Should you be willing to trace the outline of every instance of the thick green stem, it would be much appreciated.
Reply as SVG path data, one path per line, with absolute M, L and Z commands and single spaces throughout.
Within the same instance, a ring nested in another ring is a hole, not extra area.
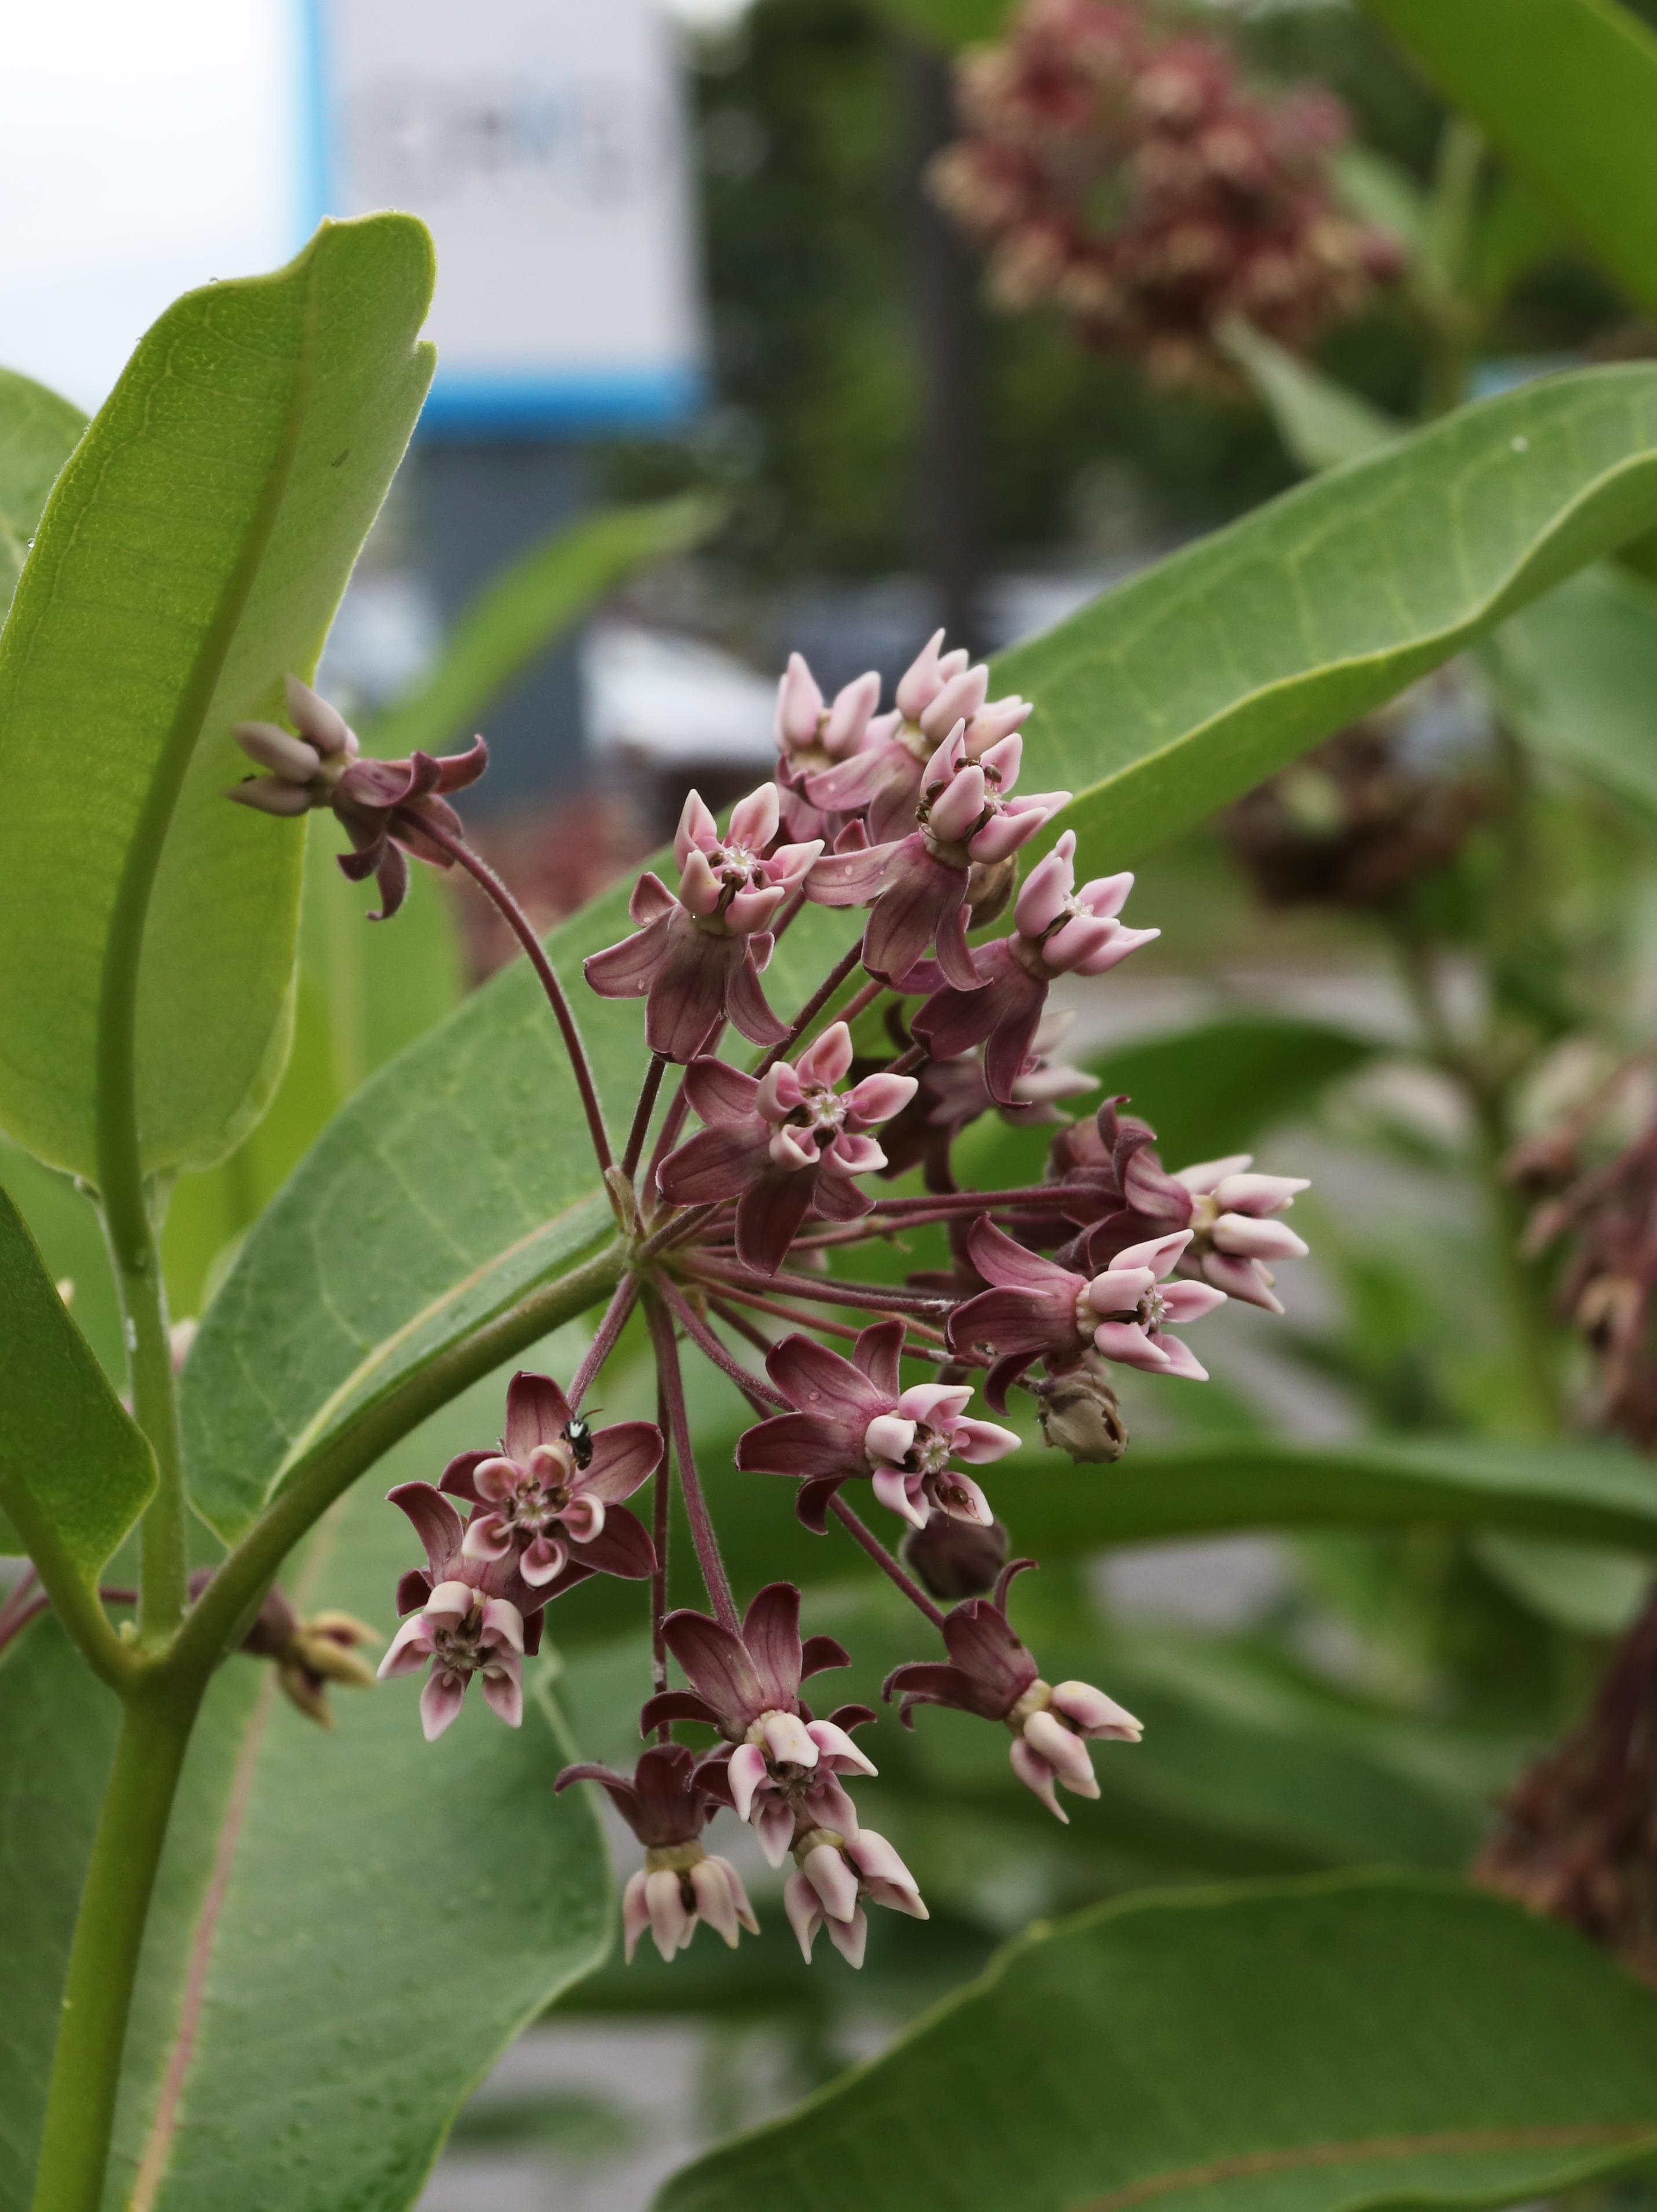
M 158 1486 L 141 1523 L 140 1642 L 150 1650 L 165 1644 L 182 1620 L 187 1604 L 186 1511 L 184 1496 L 181 1445 L 169 1326 L 158 1252 L 152 1242 L 145 1268 L 120 1267 L 119 1277 L 126 1326 L 133 1412 L 155 1455 Z
M 188 1680 L 173 1672 L 149 1678 L 129 1693 L 76 1921 L 47 2101 L 33 2212 L 99 2212 L 119 2084 L 124 2040 L 152 1892 L 179 1775 L 205 1679 Z

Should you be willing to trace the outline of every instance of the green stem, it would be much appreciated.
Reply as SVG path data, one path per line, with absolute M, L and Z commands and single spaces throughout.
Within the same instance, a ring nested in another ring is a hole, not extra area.
M 182 1621 L 187 1603 L 186 1512 L 182 1474 L 182 1452 L 168 1318 L 158 1251 L 152 1242 L 145 1268 L 119 1267 L 118 1278 L 127 1328 L 129 1366 L 134 1414 L 152 1447 L 158 1472 L 157 1488 L 140 1524 L 140 1644 L 152 1650 L 165 1644 Z
M 34 2212 L 99 2212 L 121 2073 L 123 2051 L 149 1904 L 183 1761 L 204 1684 L 170 1672 L 135 1686 L 128 1697 L 77 1917 L 54 2057 L 33 2204 Z

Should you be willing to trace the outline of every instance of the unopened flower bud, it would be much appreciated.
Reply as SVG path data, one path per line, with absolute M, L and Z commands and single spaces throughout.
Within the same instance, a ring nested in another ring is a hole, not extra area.
M 1009 1551 L 1009 1533 L 998 1521 L 983 1527 L 938 1510 L 932 1511 L 924 1528 L 910 1529 L 901 1547 L 903 1559 L 933 1598 L 950 1603 L 989 1593 L 1005 1565 Z
M 1077 1463 L 1113 1463 L 1123 1456 L 1129 1440 L 1127 1423 L 1109 1379 L 1109 1362 L 1090 1349 L 1074 1364 L 1031 1384 L 1044 1441 L 1053 1449 L 1064 1450 Z

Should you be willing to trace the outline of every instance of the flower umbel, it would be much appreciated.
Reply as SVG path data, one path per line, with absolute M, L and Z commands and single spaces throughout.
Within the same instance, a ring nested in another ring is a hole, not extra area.
M 584 963 L 590 988 L 606 998 L 646 997 L 646 1037 L 651 1049 L 677 1061 L 688 1061 L 711 1042 L 727 1018 L 754 1044 L 775 1044 L 786 1032 L 766 1004 L 758 978 L 770 957 L 773 940 L 768 928 L 788 892 L 800 883 L 822 849 L 820 839 L 775 846 L 781 811 L 777 786 L 767 783 L 733 808 L 728 833 L 722 836 L 713 815 L 694 791 L 686 799 L 673 847 L 681 875 L 677 897 L 653 873 L 641 876 L 629 907 L 638 933 Z
M 377 868 L 391 908 L 413 852 L 463 866 L 505 919 L 535 970 L 570 1057 L 614 1231 L 593 1260 L 614 1289 L 569 1386 L 526 1370 L 508 1384 L 501 1438 L 389 1493 L 419 1534 L 426 1563 L 403 1574 L 382 1676 L 425 1671 L 420 1714 L 430 1739 L 452 1726 L 475 1677 L 490 1709 L 514 1726 L 549 1607 L 598 1574 L 647 1588 L 653 1662 L 633 1771 L 581 1763 L 558 1778 L 602 1786 L 645 1850 L 622 1896 L 627 1956 L 646 1935 L 671 1960 L 706 1920 L 727 1944 L 757 1923 L 741 1877 L 706 1838 L 725 1814 L 752 1827 L 806 1958 L 821 1930 L 853 1966 L 864 1959 L 871 1905 L 926 1918 L 917 1884 L 892 1842 L 864 1823 L 852 1791 L 877 1772 L 857 1737 L 875 1715 L 847 1703 L 819 1719 L 800 1692 L 812 1675 L 850 1662 L 835 1638 L 801 1634 L 798 1588 L 768 1581 L 739 1613 L 699 1471 L 680 1346 L 695 1347 L 755 1410 L 733 1452 L 736 1469 L 792 1480 L 798 1517 L 820 1535 L 835 1522 L 941 1638 L 945 1656 L 901 1666 L 887 1683 L 907 1723 L 920 1703 L 944 1703 L 1008 1729 L 1013 1773 L 1062 1820 L 1057 1790 L 1097 1796 L 1088 1742 L 1138 1737 L 1133 1717 L 1085 1681 L 1047 1682 L 1006 1618 L 1009 1536 L 980 1480 L 1021 1447 L 1017 1431 L 969 1412 L 977 1387 L 997 1413 L 1026 1389 L 1047 1444 L 1085 1464 L 1120 1458 L 1128 1437 L 1114 1382 L 1123 1365 L 1200 1379 L 1204 1370 L 1176 1331 L 1232 1297 L 1276 1310 L 1268 1265 L 1305 1249 L 1279 1218 L 1304 1182 L 1259 1174 L 1241 1154 L 1168 1174 L 1150 1128 L 1111 1102 L 1073 1125 L 1060 1109 L 1094 1079 L 1051 1059 L 1069 1017 L 1046 1012 L 1054 978 L 1098 979 L 1156 933 L 1123 922 L 1129 874 L 1077 879 L 1076 836 L 1066 831 L 1015 894 L 1018 856 L 1066 795 L 1017 793 L 1029 702 L 988 699 L 988 672 L 937 635 L 905 673 L 887 713 L 871 675 L 828 701 L 796 655 L 778 695 L 778 778 L 737 802 L 725 830 L 692 793 L 675 838 L 678 890 L 647 873 L 633 892 L 634 934 L 586 963 L 599 996 L 642 999 L 649 1062 L 620 1149 L 550 952 L 441 797 L 482 769 L 482 749 L 456 763 L 365 763 L 345 723 L 305 687 L 289 687 L 293 731 L 250 725 L 242 740 L 267 775 L 235 795 L 278 815 L 331 805 L 353 835 L 348 872 Z M 321 1717 L 325 1682 L 363 1679 L 362 1626 L 332 1614 L 300 1623 L 273 1593 L 248 1644 L 276 1657 L 288 1690 Z M 762 993 L 760 974 L 807 903 L 871 910 L 786 1023 Z M 985 1115 L 1056 1126 L 1043 1181 L 975 1190 L 959 1139 Z M 652 1352 L 660 1419 L 596 1425 L 582 1408 L 638 1307 Z M 667 1608 L 671 1491 L 689 1534 L 708 1609 Z M 900 1558 L 852 1507 L 858 1484 L 899 1522 Z M 974 953 L 965 936 L 1011 903 L 1011 929 Z M 654 1534 L 628 1505 L 650 1483 Z M 680 1728 L 712 1729 L 712 1748 L 676 1742 Z M 763 1056 L 722 1048 L 728 1023 Z

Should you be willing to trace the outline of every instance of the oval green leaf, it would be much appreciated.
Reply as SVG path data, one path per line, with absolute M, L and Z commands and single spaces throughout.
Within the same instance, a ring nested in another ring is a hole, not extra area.
M 1302 486 L 1112 591 L 1050 633 L 998 658 L 996 685 L 1038 702 L 1027 740 L 1025 781 L 1077 794 L 1064 817 L 1091 864 L 1117 867 L 1205 818 L 1333 729 L 1387 699 L 1587 562 L 1646 529 L 1657 509 L 1657 368 L 1592 370 L 1547 380 L 1457 413 L 1373 455 Z
M 836 2212 L 846 2204 L 956 2212 L 1328 2212 L 1356 2206 L 1508 2203 L 1635 2164 L 1657 2149 L 1657 1998 L 1570 1934 L 1453 1885 L 1405 1876 L 1363 1876 L 1148 1899 L 1084 1915 L 1012 1945 L 961 1998 L 945 2004 L 889 2052 L 776 2122 L 706 2155 L 666 2183 L 656 2212 L 737 2212 L 785 2202 L 799 2212 Z
M 231 1148 L 270 1096 L 287 1046 L 303 830 L 227 804 L 223 793 L 247 768 L 228 732 L 235 719 L 279 713 L 283 672 L 310 673 L 352 564 L 408 439 L 430 374 L 432 352 L 416 342 L 433 281 L 430 240 L 412 217 L 382 216 L 325 228 L 287 269 L 185 295 L 149 331 L 53 491 L 0 641 L 0 777 L 6 792 L 6 855 L 0 884 L 0 1124 L 45 1160 L 95 1178 L 95 1060 L 107 956 L 130 957 L 134 912 L 143 937 L 136 988 L 138 1118 L 147 1170 L 205 1164 Z M 147 913 L 133 888 L 156 868 Z

